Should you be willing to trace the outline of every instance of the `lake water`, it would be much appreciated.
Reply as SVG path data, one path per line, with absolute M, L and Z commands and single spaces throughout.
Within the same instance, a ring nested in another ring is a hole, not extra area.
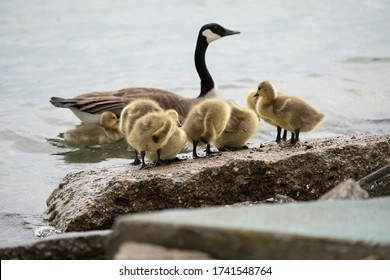
M 70 97 L 86 92 L 112 90 L 136 86 L 163 88 L 188 97 L 196 97 L 199 92 L 199 80 L 193 64 L 193 53 L 199 28 L 205 23 L 216 22 L 230 29 L 241 31 L 240 35 L 227 37 L 212 43 L 207 52 L 207 65 L 219 87 L 221 97 L 231 99 L 245 107 L 245 94 L 263 80 L 272 80 L 279 90 L 303 97 L 326 114 L 326 121 L 313 132 L 301 134 L 302 139 L 344 134 L 390 134 L 390 2 L 386 0 L 330 1 L 278 0 L 271 1 L 205 0 L 178 1 L 28 0 L 1 0 L 0 5 L 0 73 L 0 247 L 39 238 L 54 231 L 43 218 L 47 198 L 67 173 L 87 168 L 129 164 L 129 155 L 124 144 L 78 149 L 65 146 L 60 135 L 80 122 L 68 109 L 55 108 L 48 102 L 51 96 Z M 260 132 L 250 141 L 253 146 L 274 139 L 275 129 L 262 122 Z

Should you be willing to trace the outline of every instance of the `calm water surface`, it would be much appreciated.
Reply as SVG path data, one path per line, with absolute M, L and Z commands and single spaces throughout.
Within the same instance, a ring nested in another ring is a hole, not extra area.
M 55 229 L 49 227 L 42 214 L 46 209 L 46 199 L 67 173 L 87 168 L 128 164 L 130 155 L 124 144 L 78 149 L 66 146 L 60 135 L 80 122 L 69 110 L 53 107 L 49 102 L 50 96 L 71 97 L 85 92 L 111 90 L 135 86 L 143 86 L 163 88 L 191 98 L 199 94 L 199 80 L 193 64 L 193 53 L 199 27 L 206 23 L 217 22 L 228 28 L 241 31 L 240 35 L 228 37 L 212 43 L 207 52 L 207 63 L 223 98 L 230 98 L 245 107 L 245 93 L 264 79 L 272 80 L 279 90 L 303 97 L 326 114 L 326 122 L 309 134 L 302 134 L 302 138 L 347 134 L 386 134 L 390 132 L 390 2 L 385 0 L 338 1 L 281 1 L 236 1 L 232 0 L 204 1 L 137 1 L 1 0 L 0 5 L 0 149 L 0 247 L 50 235 Z M 274 139 L 274 128 L 262 122 L 260 132 L 251 140 L 252 146 Z

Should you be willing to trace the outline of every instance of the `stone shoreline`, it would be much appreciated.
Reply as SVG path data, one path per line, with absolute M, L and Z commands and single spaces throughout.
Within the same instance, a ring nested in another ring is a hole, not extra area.
M 308 140 L 308 143 L 299 147 L 282 148 L 274 143 L 261 148 L 243 150 L 234 152 L 226 152 L 210 158 L 188 159 L 166 166 L 140 170 L 138 166 L 127 165 L 93 170 L 86 170 L 68 174 L 53 192 L 47 201 L 48 208 L 47 213 L 53 225 L 62 231 L 84 231 L 111 228 L 116 218 L 121 215 L 175 208 L 191 208 L 233 204 L 248 201 L 257 202 L 283 195 L 298 201 L 315 200 L 342 181 L 352 178 L 358 180 L 390 163 L 390 135 L 362 135 L 360 136 L 343 136 Z M 375 196 L 375 189 L 368 189 L 371 197 Z M 381 195 L 390 195 L 390 190 L 384 189 Z
M 166 209 L 197 208 L 230 205 L 243 208 L 265 202 L 316 201 L 327 192 L 333 198 L 361 199 L 369 197 L 390 196 L 390 175 L 387 168 L 390 163 L 390 135 L 359 135 L 357 136 L 342 136 L 308 140 L 297 147 L 283 148 L 275 144 L 270 144 L 263 147 L 232 152 L 226 152 L 213 157 L 193 160 L 185 157 L 182 161 L 166 166 L 142 170 L 130 164 L 92 170 L 85 170 L 68 174 L 50 196 L 47 201 L 48 208 L 47 213 L 53 225 L 64 232 L 71 232 L 48 238 L 29 244 L 12 248 L 0 248 L 1 259 L 102 259 L 115 257 L 115 253 L 106 254 L 113 248 L 105 243 L 112 236 L 118 235 L 118 217 L 124 216 L 120 221 L 126 220 L 126 214 L 130 214 L 129 219 L 131 224 L 134 214 Z M 140 248 L 144 246 L 151 246 L 146 252 L 160 252 L 159 258 L 174 258 L 170 250 L 150 240 L 152 244 L 126 244 L 127 248 Z M 363 191 L 350 182 L 339 191 L 335 189 L 333 194 L 328 191 L 347 179 L 361 180 Z M 381 249 L 380 258 L 390 258 L 390 243 Z M 210 258 L 210 256 L 189 253 L 180 255 L 185 260 L 197 256 L 201 258 Z M 365 177 L 386 166 L 382 172 L 370 177 Z M 121 258 L 136 258 L 134 254 L 130 256 L 123 253 Z M 354 255 L 352 251 L 345 255 L 352 259 Z M 213 252 L 214 256 L 223 258 L 224 255 Z M 365 251 L 364 247 L 362 252 L 355 257 L 361 258 Z M 113 228 L 115 232 L 99 230 Z M 76 231 L 88 231 L 85 233 L 72 233 Z M 125 237 L 126 243 L 133 238 Z M 376 252 L 369 248 L 367 252 Z M 118 250 L 122 247 L 116 244 Z M 327 258 L 333 258 L 330 253 Z M 141 228 L 139 235 L 143 235 Z

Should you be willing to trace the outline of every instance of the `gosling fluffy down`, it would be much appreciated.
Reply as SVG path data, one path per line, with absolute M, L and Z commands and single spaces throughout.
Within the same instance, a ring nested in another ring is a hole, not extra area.
M 238 149 L 242 148 L 246 146 L 248 140 L 258 131 L 259 127 L 259 120 L 257 114 L 253 110 L 241 108 L 231 100 L 228 100 L 227 103 L 231 108 L 231 112 L 229 120 L 225 128 L 221 134 L 211 143 L 220 150 L 221 148 L 232 149 Z
M 266 120 L 267 118 L 273 123 L 282 128 L 292 132 L 291 144 L 295 144 L 299 139 L 299 132 L 307 132 L 312 130 L 324 120 L 324 114 L 305 101 L 297 97 L 285 94 L 279 94 L 276 90 L 273 84 L 269 81 L 265 81 L 260 83 L 256 94 L 261 96 L 256 105 L 256 110 L 260 116 Z
M 259 98 L 259 97 L 257 94 L 256 96 L 257 90 L 249 90 L 246 97 L 246 101 L 248 108 L 252 110 L 257 114 L 256 109 L 256 104 Z
M 145 98 L 141 98 L 133 101 L 126 106 L 124 108 L 121 113 L 119 126 L 121 131 L 124 133 L 128 132 L 129 133 L 133 126 L 136 120 L 148 113 L 155 112 L 163 112 L 163 110 L 160 106 L 157 101 L 150 99 Z
M 130 146 L 134 148 L 130 141 L 127 139 L 127 135 L 129 135 L 136 121 L 147 114 L 153 112 L 163 112 L 163 110 L 160 106 L 158 102 L 154 100 L 146 98 L 139 98 L 126 105 L 124 109 L 122 110 L 120 120 L 120 129 L 125 135 L 126 140 Z M 135 148 L 135 159 L 132 165 L 137 165 L 141 163 L 138 157 L 138 152 Z
M 207 145 L 206 154 L 211 154 L 210 145 L 224 130 L 229 120 L 231 111 L 230 106 L 225 101 L 218 99 L 210 99 L 201 102 L 192 108 L 184 121 L 183 128 L 187 136 L 189 142 L 193 143 L 193 157 L 196 158 L 198 157 L 196 150 L 197 145 Z
M 270 124 L 277 127 L 277 133 L 276 142 L 280 142 L 283 138 L 284 142 L 287 138 L 287 130 L 284 130 L 283 137 L 281 137 L 281 127 L 277 125 L 270 119 L 265 116 L 260 116 L 259 112 L 257 112 L 256 107 L 257 103 L 261 97 L 257 94 L 257 90 L 250 90 L 247 95 L 246 97 L 246 101 L 248 108 L 252 109 L 257 115 L 258 117 L 262 119 L 269 124 Z M 280 92 L 279 95 L 283 95 Z
M 123 138 L 123 135 L 119 129 L 118 124 L 118 120 L 115 114 L 108 111 L 101 114 L 99 124 L 93 123 L 83 124 L 73 129 L 69 130 L 64 133 L 64 140 L 69 143 L 75 145 L 79 145 L 90 146 L 111 143 L 115 142 Z
M 165 112 L 156 112 L 150 113 L 138 119 L 129 133 L 127 133 L 126 138 L 131 145 L 136 150 L 141 152 L 142 164 L 142 168 L 146 166 L 145 161 L 145 156 L 146 152 L 153 152 L 157 153 L 157 157 L 156 166 L 161 164 L 160 160 L 161 150 L 165 145 L 168 141 L 171 135 L 176 124 L 176 115 L 169 110 Z
M 187 141 L 187 137 L 185 132 L 179 127 L 175 125 L 167 143 L 162 147 L 160 157 L 161 160 L 171 160 L 175 158 L 183 149 Z M 146 158 L 154 162 L 157 161 L 158 157 L 157 152 L 151 151 L 146 151 Z M 172 110 L 167 114 L 172 114 L 172 118 L 177 122 L 179 122 L 179 116 L 177 112 Z

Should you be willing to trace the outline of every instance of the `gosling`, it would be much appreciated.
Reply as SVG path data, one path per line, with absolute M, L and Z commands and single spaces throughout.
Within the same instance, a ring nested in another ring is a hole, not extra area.
M 235 150 L 243 148 L 247 148 L 246 144 L 249 139 L 258 131 L 259 127 L 259 119 L 257 115 L 253 110 L 241 108 L 231 100 L 228 100 L 227 103 L 231 108 L 231 112 L 229 120 L 225 128 L 221 134 L 213 141 L 213 145 L 219 150 Z
M 69 143 L 73 145 L 78 145 L 91 146 L 96 145 L 107 144 L 112 143 L 118 141 L 123 138 L 123 135 L 119 129 L 118 124 L 118 120 L 115 114 L 109 111 L 101 113 L 99 124 L 95 123 L 83 124 L 73 129 L 68 130 L 64 134 L 64 140 Z
M 120 118 L 120 122 L 119 126 L 121 131 L 126 135 L 129 135 L 136 121 L 147 114 L 153 112 L 163 112 L 163 110 L 160 106 L 155 100 L 145 98 L 141 98 L 135 100 L 130 103 L 122 110 Z M 141 163 L 138 157 L 138 152 L 135 148 L 135 159 L 132 165 L 137 165 Z M 128 140 L 128 145 L 134 148 Z
M 126 133 L 126 138 L 129 144 L 141 153 L 142 164 L 141 169 L 146 167 L 145 159 L 145 155 L 147 151 L 153 152 L 157 153 L 157 160 L 155 164 L 157 166 L 161 165 L 161 150 L 165 145 L 168 141 L 173 132 L 177 116 L 176 114 L 171 111 L 175 110 L 169 110 L 165 112 L 153 112 L 146 115 L 138 119 L 129 133 Z
M 187 140 L 193 144 L 193 158 L 199 158 L 196 150 L 198 145 L 207 145 L 206 150 L 206 155 L 210 155 L 213 153 L 210 147 L 210 143 L 214 141 L 224 130 L 229 120 L 231 111 L 230 106 L 225 101 L 218 99 L 210 99 L 201 102 L 193 107 L 188 114 L 183 125 L 183 129 L 187 136 Z
M 281 136 L 282 127 L 276 125 L 272 120 L 263 116 L 260 116 L 256 109 L 256 105 L 261 96 L 257 95 L 256 96 L 257 90 L 250 90 L 247 95 L 246 100 L 246 101 L 248 108 L 252 109 L 258 116 L 258 117 L 262 119 L 273 126 L 275 126 L 277 127 L 277 131 L 276 142 L 278 143 L 282 141 L 280 140 L 286 141 L 287 139 L 287 130 L 284 130 L 282 138 Z
M 179 122 L 179 116 L 176 111 L 172 110 L 172 111 L 166 113 L 171 114 L 173 118 L 178 124 L 173 127 L 173 131 L 169 138 L 168 142 L 163 146 L 161 150 L 160 159 L 164 162 L 168 162 L 174 160 L 178 154 L 182 151 L 187 141 L 186 133 L 178 126 L 181 126 Z M 154 162 L 157 161 L 157 152 L 151 151 L 146 151 L 146 158 Z
M 273 84 L 269 81 L 264 81 L 259 84 L 255 97 L 261 96 L 256 105 L 256 110 L 262 118 L 271 120 L 276 125 L 292 133 L 291 140 L 291 144 L 294 145 L 299 141 L 299 136 L 300 132 L 307 132 L 312 130 L 320 124 L 324 119 L 324 114 L 305 101 L 297 97 L 285 94 L 281 94 L 277 92 Z

